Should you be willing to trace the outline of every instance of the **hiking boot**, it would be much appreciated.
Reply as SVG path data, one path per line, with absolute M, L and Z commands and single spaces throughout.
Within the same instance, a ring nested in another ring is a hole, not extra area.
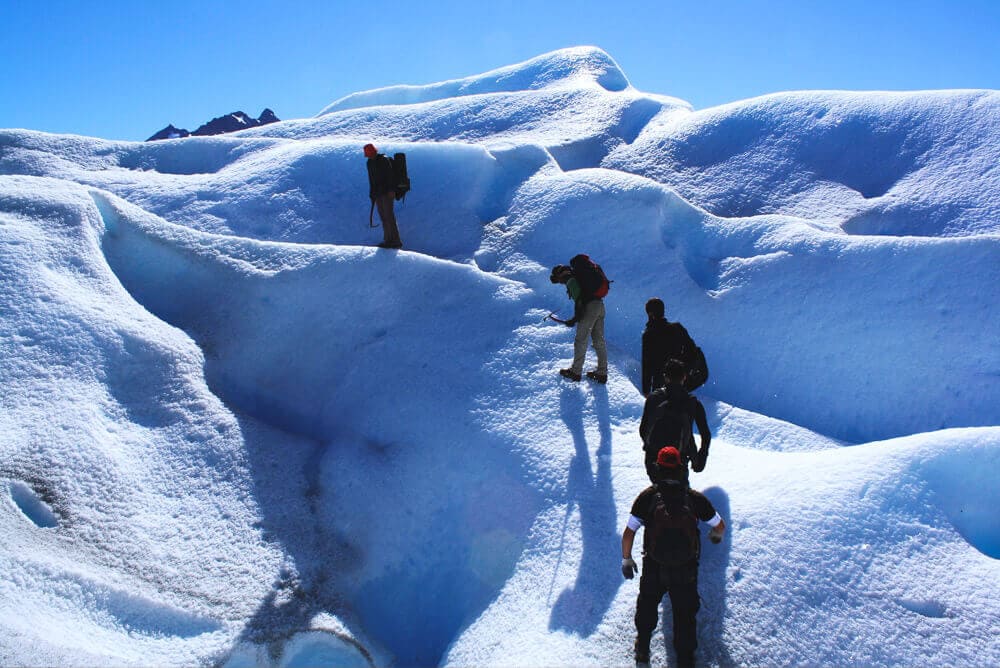
M 588 371 L 586 374 L 587 378 L 596 382 L 600 384 L 606 384 L 607 380 L 607 373 L 600 373 L 596 371 Z
M 577 382 L 581 380 L 582 376 L 571 369 L 561 369 L 559 372 L 561 376 L 570 380 Z

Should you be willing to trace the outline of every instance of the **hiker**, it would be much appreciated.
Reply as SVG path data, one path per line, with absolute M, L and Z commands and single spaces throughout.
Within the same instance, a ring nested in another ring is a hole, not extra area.
M 605 306 L 602 299 L 595 290 L 588 291 L 576 275 L 576 271 L 570 266 L 556 265 L 550 275 L 550 282 L 564 284 L 569 298 L 574 301 L 574 317 L 562 322 L 570 327 L 576 326 L 576 334 L 574 344 L 574 356 L 571 367 L 559 370 L 561 376 L 575 382 L 581 380 L 589 339 L 591 339 L 597 356 L 597 369 L 585 373 L 588 378 L 602 384 L 607 383 L 607 348 L 604 336 Z M 607 292 L 607 281 L 603 277 L 603 272 L 598 268 L 605 285 L 603 293 Z M 581 257 L 576 255 L 571 263 Z
M 667 445 L 677 445 L 686 472 L 689 462 L 694 472 L 702 472 L 706 464 L 711 437 L 704 408 L 700 401 L 685 390 L 686 368 L 681 361 L 670 358 L 663 367 L 663 373 L 666 383 L 663 387 L 656 389 L 647 397 L 639 429 L 645 453 L 645 466 L 651 481 L 656 482 L 656 457 L 661 448 Z M 701 438 L 701 446 L 697 449 L 691 425 L 693 421 Z
M 697 615 L 700 605 L 697 583 L 700 552 L 699 520 L 711 526 L 708 536 L 715 545 L 721 542 L 726 525 L 709 500 L 700 492 L 690 489 L 686 481 L 686 470 L 677 447 L 663 447 L 656 456 L 657 480 L 639 494 L 633 503 L 627 525 L 622 534 L 622 575 L 631 580 L 638 569 L 631 555 L 635 535 L 640 527 L 645 527 L 643 539 L 643 561 L 634 620 L 636 629 L 634 652 L 637 667 L 648 667 L 650 659 L 650 641 L 658 620 L 658 608 L 664 595 L 669 593 L 673 620 L 673 643 L 678 668 L 693 667 L 697 640 Z
M 704 384 L 708 377 L 708 371 L 704 356 L 681 323 L 666 321 L 664 303 L 658 298 L 651 298 L 646 303 L 645 308 L 648 320 L 642 335 L 642 393 L 646 398 L 662 381 L 662 367 L 668 359 L 678 359 L 685 363 L 688 374 L 684 387 L 690 392 Z
M 362 148 L 367 159 L 367 167 L 371 201 L 378 212 L 383 227 L 383 241 L 377 245 L 382 248 L 390 248 L 397 249 L 403 247 L 400 237 L 394 212 L 394 202 L 396 197 L 395 182 L 392 163 L 386 156 L 378 152 L 375 146 L 369 143 Z

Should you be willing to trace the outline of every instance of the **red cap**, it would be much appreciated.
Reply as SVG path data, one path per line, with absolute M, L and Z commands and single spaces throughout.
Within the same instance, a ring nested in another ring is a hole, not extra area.
M 667 446 L 660 450 L 657 457 L 657 465 L 666 468 L 678 468 L 681 464 L 680 454 L 677 448 L 672 446 Z
M 367 158 L 371 158 L 377 156 L 377 149 L 373 144 L 369 143 L 363 147 L 364 154 Z

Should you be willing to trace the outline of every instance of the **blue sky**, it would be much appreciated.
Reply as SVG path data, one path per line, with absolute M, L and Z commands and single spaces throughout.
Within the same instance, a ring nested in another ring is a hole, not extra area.
M 170 123 L 192 130 L 213 117 L 239 109 L 255 116 L 268 106 L 282 119 L 313 116 L 332 101 L 352 92 L 400 83 L 423 84 L 472 75 L 567 46 L 596 45 L 609 52 L 639 90 L 676 96 L 702 108 L 773 92 L 808 89 L 899 90 L 1000 87 L 1000 0 L 900 1 L 725 0 L 588 2 L 434 1 L 384 4 L 376 13 L 373 2 L 243 0 L 236 2 L 174 0 L 163 4 L 143 0 L 49 1 L 0 0 L 0 128 L 17 127 L 140 141 Z

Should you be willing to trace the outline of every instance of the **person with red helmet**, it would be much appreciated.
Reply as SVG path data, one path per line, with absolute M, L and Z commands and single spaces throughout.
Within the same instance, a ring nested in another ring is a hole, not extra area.
M 708 535 L 713 544 L 721 542 L 726 526 L 710 501 L 702 493 L 689 489 L 687 469 L 676 446 L 666 446 L 658 452 L 656 463 L 659 479 L 640 493 L 633 503 L 628 521 L 622 536 L 622 574 L 627 579 L 632 579 L 638 570 L 631 556 L 635 536 L 639 528 L 645 528 L 643 540 L 643 562 L 634 620 L 637 633 L 634 648 L 636 667 L 649 665 L 651 636 L 657 625 L 659 604 L 666 593 L 670 596 L 673 621 L 673 643 L 679 668 L 693 667 L 697 640 L 697 615 L 700 605 L 697 583 L 700 552 L 699 522 L 706 522 L 711 528 Z
M 377 208 L 383 230 L 383 241 L 378 246 L 384 248 L 399 249 L 402 245 L 394 212 L 394 204 L 396 196 L 393 167 L 388 157 L 380 153 L 374 145 L 370 143 L 363 146 L 363 152 L 367 159 L 367 167 L 370 190 L 370 198 L 373 204 Z

